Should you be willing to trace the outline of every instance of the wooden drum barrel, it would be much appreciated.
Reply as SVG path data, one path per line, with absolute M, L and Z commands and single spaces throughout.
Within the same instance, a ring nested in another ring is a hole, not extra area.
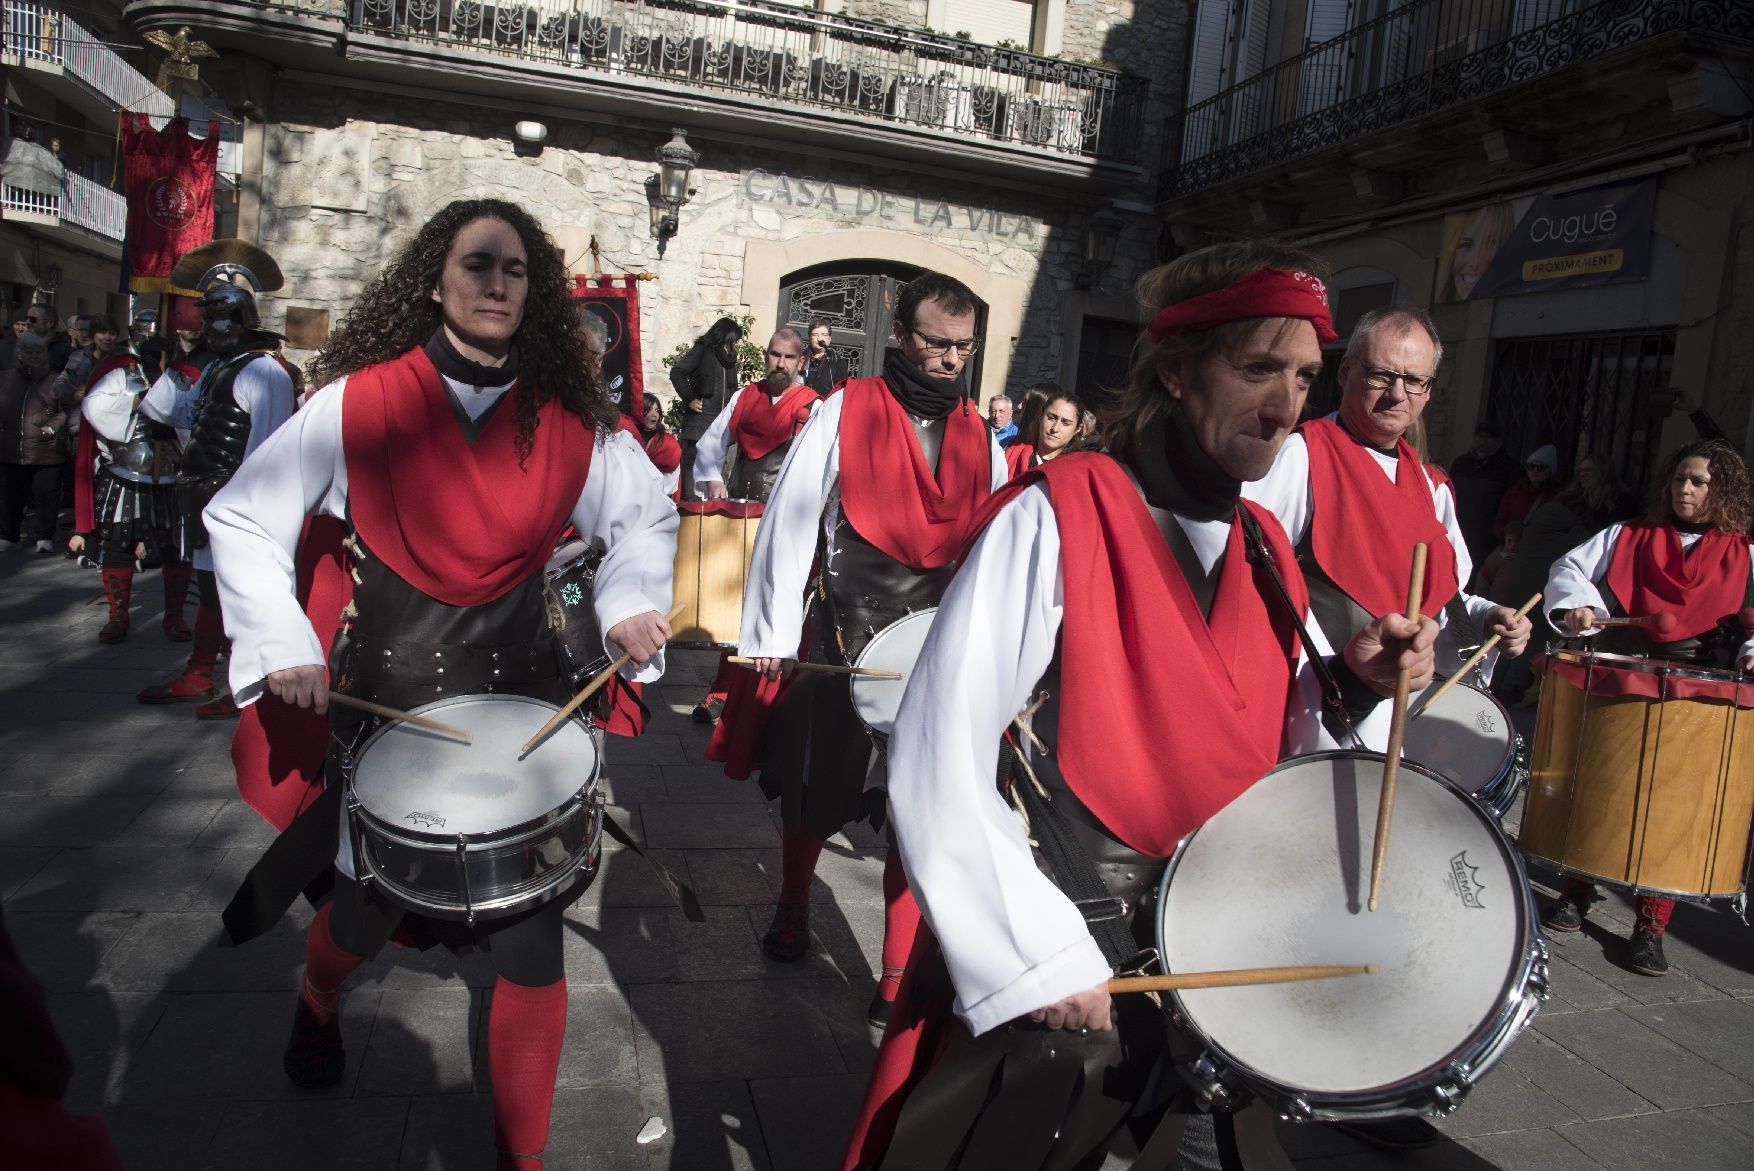
M 681 501 L 674 578 L 674 602 L 684 608 L 673 624 L 672 644 L 688 647 L 734 647 L 738 640 L 743 608 L 744 589 L 763 505 L 756 501 Z

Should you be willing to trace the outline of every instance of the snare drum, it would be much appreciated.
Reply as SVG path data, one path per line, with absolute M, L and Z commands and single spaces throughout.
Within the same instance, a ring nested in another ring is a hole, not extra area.
M 592 876 L 598 864 L 603 800 L 598 790 L 599 756 L 592 734 L 570 719 L 527 756 L 521 747 L 559 708 L 539 700 L 502 693 L 455 696 L 413 710 L 471 733 L 471 743 L 403 723 L 391 721 L 374 732 L 346 762 L 346 808 L 358 875 L 392 902 L 427 916 L 468 921 L 506 917 L 539 906 Z
M 674 576 L 674 598 L 682 613 L 672 622 L 671 644 L 686 647 L 733 647 L 737 644 L 741 625 L 745 585 L 763 504 L 752 501 L 714 501 L 686 500 L 677 505 L 680 513 Z
M 1559 650 L 1550 653 L 1537 717 L 1529 792 L 1518 839 L 1525 853 L 1574 874 L 1638 893 L 1697 900 L 1743 898 L 1754 803 L 1754 679 L 1734 672 L 1614 654 Z
M 903 678 L 891 679 L 854 675 L 850 681 L 853 705 L 860 719 L 875 737 L 886 738 L 891 733 L 907 683 L 907 677 L 913 670 L 937 612 L 935 606 L 913 612 L 887 626 L 871 638 L 853 663 L 854 667 L 899 672 Z
M 567 667 L 571 689 L 576 691 L 590 678 L 601 672 L 610 663 L 594 607 L 594 580 L 605 551 L 576 538 L 560 546 L 547 563 L 546 574 L 554 599 L 558 603 L 563 623 L 556 635 Z
M 1407 720 L 1403 752 L 1404 759 L 1418 762 L 1474 796 L 1501 820 L 1511 807 L 1527 777 L 1526 751 L 1507 710 L 1493 695 L 1468 683 L 1458 683 L 1432 705 L 1422 707 L 1415 701 L 1416 718 Z
M 1196 1089 L 1216 1105 L 1235 1105 L 1242 1094 L 1257 1095 L 1289 1120 L 1350 1119 L 1448 1113 L 1507 1049 L 1547 995 L 1547 953 L 1521 860 L 1496 822 L 1479 804 L 1416 762 L 1402 764 L 1378 911 L 1365 909 L 1383 758 L 1373 753 L 1332 752 L 1296 758 L 1280 765 L 1182 842 L 1168 864 L 1158 894 L 1158 947 L 1168 972 L 1314 964 L 1377 964 L 1374 974 L 1306 982 L 1172 992 L 1176 1020 L 1204 1046 L 1190 1070 Z

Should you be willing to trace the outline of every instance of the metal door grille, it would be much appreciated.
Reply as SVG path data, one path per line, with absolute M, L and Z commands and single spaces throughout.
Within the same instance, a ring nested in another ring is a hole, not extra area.
M 805 330 L 815 316 L 829 319 L 833 332 L 832 350 L 848 361 L 848 377 L 881 376 L 885 350 L 893 343 L 891 327 L 897 292 L 902 284 L 920 273 L 921 269 L 905 264 L 872 260 L 856 260 L 818 266 L 786 275 L 779 290 L 778 323 Z M 978 388 L 984 351 L 977 351 L 967 370 L 965 385 Z M 987 310 L 984 302 L 977 303 L 976 336 L 984 338 Z
M 1626 487 L 1642 497 L 1652 472 L 1663 423 L 1673 401 L 1669 383 L 1675 344 L 1674 329 L 1635 332 L 1519 339 L 1499 343 L 1486 415 L 1503 425 L 1506 446 L 1523 457 L 1547 442 L 1558 448 L 1562 470 L 1568 475 L 1579 455 L 1592 454 L 1608 464 Z

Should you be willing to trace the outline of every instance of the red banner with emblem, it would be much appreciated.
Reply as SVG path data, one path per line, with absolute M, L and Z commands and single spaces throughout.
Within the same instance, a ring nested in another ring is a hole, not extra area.
M 623 414 L 637 422 L 644 410 L 643 372 L 641 354 L 637 277 L 631 275 L 606 274 L 595 277 L 575 275 L 573 296 L 582 302 L 582 311 L 593 314 L 603 322 L 608 333 L 602 365 L 610 399 Z
M 135 292 L 168 292 L 168 277 L 174 264 L 184 253 L 213 239 L 214 191 L 220 134 L 218 122 L 210 122 L 205 140 L 191 137 L 187 118 L 172 119 L 162 131 L 154 130 L 146 114 L 125 114 L 122 141 L 126 181 L 127 220 L 126 241 L 130 289 Z

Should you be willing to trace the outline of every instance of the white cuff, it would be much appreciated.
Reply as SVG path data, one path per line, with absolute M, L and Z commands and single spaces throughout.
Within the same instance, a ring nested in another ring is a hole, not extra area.
M 965 1006 L 959 1000 L 955 1011 L 976 1036 L 1031 1012 L 1102 984 L 1112 975 L 1111 970 L 1094 939 L 1087 934 L 1073 945 L 1028 970 L 1010 984 L 973 1005 Z

